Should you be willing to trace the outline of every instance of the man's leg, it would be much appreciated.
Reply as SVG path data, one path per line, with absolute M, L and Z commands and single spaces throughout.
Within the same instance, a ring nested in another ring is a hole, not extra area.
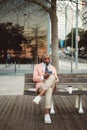
M 44 122 L 47 123 L 51 123 L 50 113 L 49 115 L 50 111 L 52 98 L 52 93 L 55 86 L 55 81 L 56 81 L 54 76 L 52 75 L 45 81 L 46 82 L 42 84 L 44 85 L 42 85 L 40 94 L 32 101 L 38 104 L 41 99 L 42 95 L 45 94 L 45 111 Z
M 33 101 L 34 103 L 39 104 L 40 101 L 42 96 L 44 95 L 49 88 L 50 87 L 53 89 L 55 85 L 55 78 L 52 74 L 48 79 L 47 78 L 41 87 L 41 91 L 39 95 L 37 96 L 36 97 Z
M 44 122 L 47 123 L 51 123 L 50 112 L 52 100 L 52 95 L 55 84 L 55 80 L 53 80 L 52 85 L 53 86 L 50 86 L 47 90 L 45 94 L 45 111 Z
M 47 123 L 51 123 L 51 121 L 50 114 L 49 114 L 51 106 L 52 92 L 52 87 L 49 87 L 45 94 L 45 111 L 44 122 Z
M 45 110 L 48 109 L 52 108 L 51 107 L 52 94 L 52 88 L 51 87 L 49 88 L 48 89 L 45 94 Z M 46 113 L 48 113 L 47 110 Z

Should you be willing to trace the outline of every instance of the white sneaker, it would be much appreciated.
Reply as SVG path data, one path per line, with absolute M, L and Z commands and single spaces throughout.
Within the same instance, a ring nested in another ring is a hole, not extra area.
M 55 114 L 55 113 L 54 109 L 51 109 L 50 112 L 50 114 Z
M 51 119 L 49 114 L 45 114 L 44 119 L 44 123 L 49 123 L 50 124 L 51 123 Z
M 33 101 L 34 103 L 39 104 L 39 103 L 41 99 L 41 95 L 40 97 L 39 95 L 35 97 Z

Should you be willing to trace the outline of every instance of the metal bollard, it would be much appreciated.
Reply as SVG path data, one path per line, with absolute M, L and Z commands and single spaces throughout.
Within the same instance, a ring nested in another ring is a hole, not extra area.
M 73 62 L 71 60 L 71 73 L 73 73 Z
M 15 73 L 16 71 L 16 61 L 15 63 Z
M 20 68 L 20 60 L 18 63 L 18 68 Z

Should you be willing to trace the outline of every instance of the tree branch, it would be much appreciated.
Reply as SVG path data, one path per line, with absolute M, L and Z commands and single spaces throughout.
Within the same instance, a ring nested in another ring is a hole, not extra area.
M 39 1 L 40 0 L 25 0 L 25 1 L 34 3 L 40 6 L 46 10 L 48 12 L 50 12 L 50 10 L 49 6 L 45 5 L 44 3 Z M 45 0 L 48 2 L 49 2 L 49 0 Z

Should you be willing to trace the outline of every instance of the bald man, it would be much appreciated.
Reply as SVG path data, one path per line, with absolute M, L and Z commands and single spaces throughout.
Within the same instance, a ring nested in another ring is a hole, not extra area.
M 51 123 L 50 111 L 52 98 L 52 93 L 54 89 L 55 85 L 55 83 L 58 83 L 59 81 L 57 74 L 56 68 L 52 65 L 50 63 L 50 55 L 46 53 L 47 54 L 45 54 L 42 56 L 42 60 L 43 62 L 39 64 L 36 65 L 34 69 L 33 75 L 33 79 L 36 83 L 37 81 L 36 88 L 38 92 L 39 90 L 39 92 L 38 96 L 35 97 L 33 101 L 34 103 L 39 104 L 40 101 L 43 95 L 45 94 L 45 111 L 44 122 L 47 123 Z

